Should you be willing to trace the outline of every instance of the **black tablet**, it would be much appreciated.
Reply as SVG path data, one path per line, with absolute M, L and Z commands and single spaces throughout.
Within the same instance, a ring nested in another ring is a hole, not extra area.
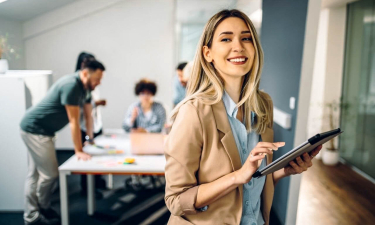
M 318 146 L 325 143 L 331 139 L 339 135 L 344 132 L 339 128 L 333 130 L 318 134 L 310 138 L 306 141 L 300 145 L 286 153 L 265 167 L 259 170 L 255 173 L 254 173 L 252 177 L 260 177 L 269 174 L 287 166 L 290 162 L 300 156 L 306 152 L 309 152 L 313 150 Z

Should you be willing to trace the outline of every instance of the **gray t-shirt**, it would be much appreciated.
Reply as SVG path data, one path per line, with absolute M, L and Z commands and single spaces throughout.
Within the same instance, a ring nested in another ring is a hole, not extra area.
M 78 73 L 74 74 L 65 76 L 56 81 L 48 91 L 45 97 L 36 105 L 28 109 L 20 124 L 22 130 L 30 133 L 50 136 L 54 136 L 56 132 L 64 127 L 69 121 L 65 106 L 68 105 L 79 106 L 82 101 L 91 102 L 91 95 L 89 90 L 85 90 L 82 82 L 79 77 Z

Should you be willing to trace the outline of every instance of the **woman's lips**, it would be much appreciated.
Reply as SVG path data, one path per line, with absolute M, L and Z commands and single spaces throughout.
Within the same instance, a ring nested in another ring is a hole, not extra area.
M 236 57 L 238 58 L 233 58 L 227 59 L 227 61 L 235 65 L 242 65 L 246 63 L 248 59 L 249 58 L 243 57 Z

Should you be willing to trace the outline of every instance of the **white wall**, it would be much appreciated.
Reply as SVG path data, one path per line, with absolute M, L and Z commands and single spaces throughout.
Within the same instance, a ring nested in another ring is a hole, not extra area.
M 311 102 L 309 114 L 309 119 L 308 134 L 311 135 L 330 129 L 328 117 L 328 109 L 325 105 L 334 101 L 338 102 L 341 97 L 342 79 L 343 75 L 346 22 L 346 5 L 337 7 L 324 9 L 321 11 L 318 37 L 317 44 L 312 87 L 311 96 Z M 334 115 L 336 124 L 338 125 L 339 111 L 336 111 Z
M 13 46 L 20 56 L 19 58 L 13 58 L 7 59 L 9 64 L 9 69 L 12 70 L 17 70 L 24 69 L 25 65 L 24 60 L 24 47 L 23 36 L 22 23 L 17 21 L 13 21 L 0 18 L 0 35 L 4 36 L 7 34 L 9 35 L 8 42 L 9 44 Z M 3 58 L 5 58 L 5 55 L 3 55 Z
M 307 130 L 308 136 L 311 136 L 322 131 L 323 104 L 326 70 L 327 48 L 328 31 L 329 13 L 329 9 L 323 9 L 320 14 L 319 25 L 318 30 L 317 43 L 315 55 L 315 61 L 313 70 L 313 74 L 311 91 L 311 95 L 309 113 L 308 121 L 309 125 Z
M 326 72 L 324 90 L 324 101 L 330 103 L 334 102 L 338 103 L 340 100 L 342 92 L 342 85 L 344 62 L 346 27 L 346 6 L 341 6 L 339 7 L 331 8 L 329 11 L 329 29 L 327 43 L 327 51 Z M 335 122 L 334 120 L 334 126 L 339 126 L 339 110 L 336 110 L 334 113 Z M 323 122 L 323 130 L 326 130 L 330 128 L 328 119 Z M 324 113 L 324 118 L 328 118 L 329 110 L 326 106 Z
M 78 54 L 82 51 L 86 51 L 95 55 L 106 67 L 106 72 L 100 87 L 101 97 L 107 99 L 107 106 L 102 109 L 102 113 L 104 128 L 120 128 L 125 111 L 129 104 L 137 100 L 133 90 L 135 82 L 143 77 L 147 77 L 158 82 L 158 92 L 155 98 L 168 106 L 172 106 L 172 78 L 174 74 L 174 0 L 129 0 L 125 1 L 117 0 L 101 1 L 81 0 L 43 15 L 25 23 L 24 28 L 26 69 L 45 69 L 54 70 L 54 81 L 62 76 L 73 72 Z M 71 140 L 69 131 L 66 127 L 64 132 L 58 136 L 57 148 L 71 147 Z
M 315 57 L 318 38 L 321 0 L 316 0 L 314 1 L 309 1 L 308 4 L 307 16 L 305 30 L 305 37 L 304 42 L 302 63 L 300 84 L 299 85 L 299 94 L 297 106 L 297 116 L 295 128 L 294 145 L 295 147 L 306 141 L 307 137 L 306 128 L 308 124 L 308 117 L 311 91 L 312 87 L 313 70 L 315 63 L 316 55 Z M 297 217 L 298 203 L 299 195 L 295 194 L 300 190 L 301 175 L 295 175 L 290 177 L 286 219 L 284 224 L 296 224 Z

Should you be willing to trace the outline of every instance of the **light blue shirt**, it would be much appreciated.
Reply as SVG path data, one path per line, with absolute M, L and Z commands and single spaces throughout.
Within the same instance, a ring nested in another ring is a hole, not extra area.
M 182 85 L 178 78 L 177 74 L 174 79 L 174 94 L 173 101 L 174 105 L 176 105 L 184 99 L 186 94 L 186 88 L 183 86 Z
M 125 117 L 123 121 L 123 128 L 126 132 L 130 132 L 132 128 L 143 128 L 148 132 L 155 133 L 159 133 L 163 130 L 166 119 L 166 113 L 165 109 L 162 104 L 157 102 L 153 102 L 151 109 L 152 114 L 150 118 L 149 119 L 143 111 L 141 106 L 141 102 L 138 101 L 129 106 Z M 137 107 L 139 109 L 139 113 L 135 121 L 133 123 L 131 120 L 133 109 Z
M 249 133 L 247 131 L 245 125 L 236 118 L 238 110 L 236 104 L 230 97 L 225 91 L 222 99 L 224 103 L 230 124 L 241 160 L 242 166 L 249 155 L 251 150 L 256 146 L 260 139 L 260 135 L 253 131 Z M 264 225 L 264 220 L 260 209 L 261 201 L 260 197 L 265 183 L 265 176 L 260 178 L 252 178 L 249 183 L 243 185 L 243 208 L 241 221 L 241 225 Z M 260 168 L 266 167 L 266 159 L 263 159 Z M 255 115 L 252 111 L 252 124 L 253 124 Z

